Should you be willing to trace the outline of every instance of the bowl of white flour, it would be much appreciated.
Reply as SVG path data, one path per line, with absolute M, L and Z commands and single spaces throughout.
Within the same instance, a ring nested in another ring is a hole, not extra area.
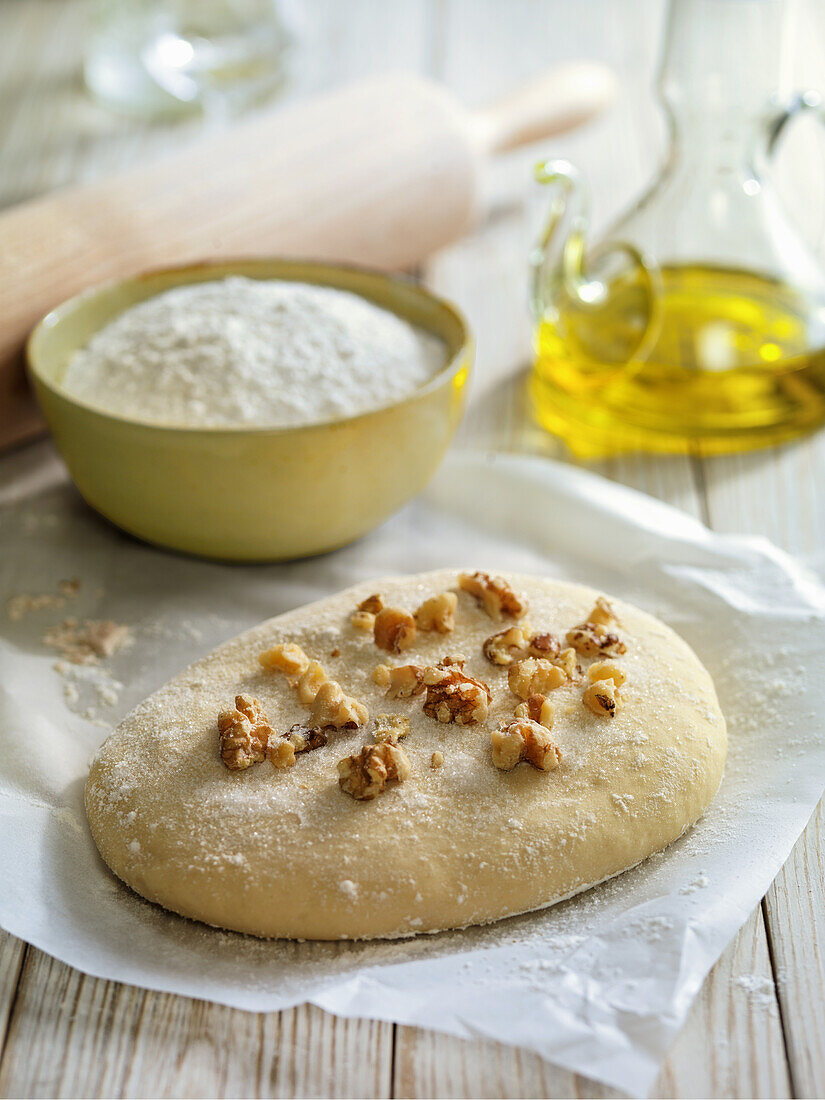
M 463 318 L 451 305 L 409 281 L 366 270 L 295 261 L 258 260 L 162 270 L 86 292 L 55 309 L 34 329 L 27 348 L 30 376 L 56 442 L 81 493 L 91 505 L 117 525 L 149 541 L 193 554 L 234 560 L 278 560 L 321 552 L 348 543 L 371 529 L 422 489 L 437 468 L 463 413 L 473 347 Z

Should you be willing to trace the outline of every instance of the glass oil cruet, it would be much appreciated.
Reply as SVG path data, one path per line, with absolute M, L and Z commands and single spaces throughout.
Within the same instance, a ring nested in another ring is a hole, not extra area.
M 670 0 L 657 90 L 669 124 L 670 145 L 664 166 L 648 191 L 594 245 L 588 241 L 587 197 L 581 177 L 568 162 L 554 161 L 537 166 L 537 178 L 552 188 L 551 215 L 531 258 L 536 350 L 531 386 L 537 418 L 581 457 L 597 457 L 626 450 L 715 453 L 759 447 L 797 436 L 825 420 L 825 274 L 819 261 L 781 209 L 770 176 L 771 161 L 787 122 L 805 111 L 820 113 L 819 97 L 809 91 L 781 103 L 776 95 L 784 0 Z

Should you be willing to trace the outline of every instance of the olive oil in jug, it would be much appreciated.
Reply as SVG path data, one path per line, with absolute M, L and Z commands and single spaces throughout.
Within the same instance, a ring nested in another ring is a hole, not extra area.
M 782 213 L 773 193 L 767 168 L 784 124 L 801 111 L 818 109 L 818 99 L 810 93 L 768 108 L 783 0 L 742 0 L 741 4 L 706 0 L 671 0 L 660 89 L 671 124 L 672 147 L 664 170 L 646 195 L 594 247 L 587 244 L 588 216 L 582 179 L 568 163 L 539 165 L 538 179 L 556 187 L 549 225 L 532 258 L 536 340 L 532 393 L 538 421 L 585 458 L 628 450 L 714 453 L 763 446 L 791 438 L 825 421 L 825 275 Z M 734 40 L 743 43 L 742 56 L 730 57 L 723 44 Z

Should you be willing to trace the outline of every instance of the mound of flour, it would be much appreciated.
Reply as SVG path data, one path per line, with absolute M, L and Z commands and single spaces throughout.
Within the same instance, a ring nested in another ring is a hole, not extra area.
M 223 280 L 177 287 L 130 308 L 95 335 L 69 362 L 62 384 L 68 393 L 106 411 L 163 424 L 209 426 L 253 425 L 278 426 L 299 424 L 366 411 L 408 394 L 432 377 L 446 359 L 442 342 L 355 294 L 307 284 L 231 277 Z

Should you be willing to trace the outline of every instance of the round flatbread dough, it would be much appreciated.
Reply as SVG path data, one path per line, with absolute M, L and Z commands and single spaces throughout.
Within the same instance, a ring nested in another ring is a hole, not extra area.
M 216 926 L 262 936 L 316 939 L 395 937 L 479 924 L 553 904 L 628 869 L 678 838 L 705 810 L 720 784 L 726 752 L 726 728 L 710 677 L 686 643 L 660 621 L 619 600 L 612 601 L 626 652 L 614 660 L 626 675 L 615 717 L 598 717 L 581 702 L 593 658 L 581 657 L 574 679 L 549 693 L 556 718 L 550 735 L 562 756 L 557 768 L 545 772 L 524 762 L 505 772 L 493 765 L 491 735 L 521 701 L 508 688 L 508 668 L 491 664 L 482 654 L 483 641 L 514 621 L 495 622 L 472 596 L 458 589 L 456 571 L 442 571 L 364 584 L 265 622 L 198 661 L 136 708 L 104 743 L 93 763 L 86 789 L 86 808 L 95 842 L 108 866 L 138 894 L 182 915 Z M 298 754 L 292 767 L 276 769 L 268 759 L 237 772 L 222 764 L 216 721 L 239 692 L 255 696 L 278 735 L 310 715 L 285 675 L 261 668 L 258 654 L 279 642 L 295 642 L 353 697 L 370 709 L 365 728 L 333 732 L 326 746 Z M 493 693 L 487 719 L 475 725 L 444 724 L 423 713 L 424 695 L 390 700 L 372 677 L 377 665 L 431 665 L 456 653 L 467 657 L 465 673 L 484 681 Z M 411 732 L 402 742 L 412 773 L 370 801 L 357 801 L 339 788 L 337 763 L 372 741 L 373 719 L 382 712 L 408 716 Z M 358 603 L 377 590 L 387 605 L 414 611 L 425 599 L 448 590 L 459 592 L 455 630 L 446 634 L 419 631 L 411 648 L 394 657 L 376 647 L 371 632 L 357 629 L 349 621 Z M 535 633 L 551 632 L 563 641 L 568 630 L 587 619 L 600 592 L 531 575 L 508 575 L 507 581 L 530 605 L 524 620 Z M 441 766 L 433 767 L 433 754 L 444 754 Z

